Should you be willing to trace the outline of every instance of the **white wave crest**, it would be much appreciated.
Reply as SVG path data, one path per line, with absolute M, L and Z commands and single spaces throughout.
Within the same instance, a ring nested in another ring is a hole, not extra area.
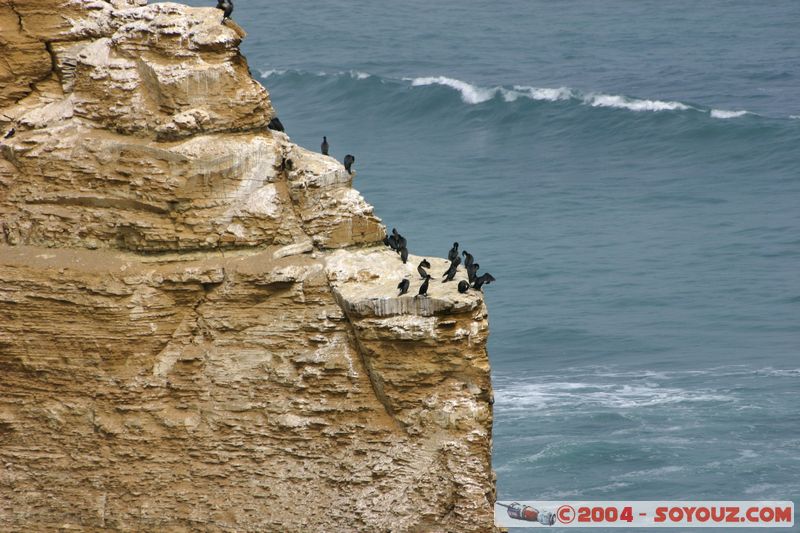
M 554 88 L 539 88 L 527 86 L 514 85 L 514 90 L 533 100 L 550 101 L 567 100 L 576 96 L 572 89 L 566 87 Z
M 270 69 L 268 70 L 261 70 L 260 73 L 262 79 L 265 79 L 270 77 L 274 75 L 282 75 L 286 73 L 286 70 L 276 69 Z
M 687 110 L 692 108 L 680 102 L 672 101 L 648 100 L 634 99 L 619 95 L 597 94 L 587 94 L 583 99 L 584 103 L 593 107 L 606 107 L 627 109 L 631 111 L 664 111 Z
M 710 116 L 713 118 L 722 119 L 737 118 L 745 115 L 750 114 L 747 110 L 734 111 L 715 109 L 710 110 Z
M 789 118 L 792 119 L 800 119 L 800 115 L 790 115 Z
M 350 70 L 347 74 L 352 78 L 358 80 L 363 80 L 371 77 L 372 75 L 368 73 L 363 72 L 354 70 Z
M 516 85 L 511 89 L 499 86 L 491 87 L 482 87 L 460 80 L 443 76 L 434 77 L 404 78 L 414 86 L 442 85 L 457 90 L 461 95 L 462 100 L 468 104 L 477 104 L 485 102 L 499 95 L 507 102 L 513 102 L 520 98 L 526 98 L 539 101 L 548 101 L 567 100 L 576 96 L 574 91 L 568 87 L 552 88 L 544 88 Z
M 513 102 L 517 100 L 521 95 L 518 91 L 510 90 L 503 88 L 499 88 L 500 93 L 503 98 L 505 102 Z
M 489 89 L 476 86 L 458 79 L 450 78 L 442 76 L 436 77 L 424 77 L 411 79 L 412 86 L 443 85 L 457 90 L 461 95 L 462 100 L 466 103 L 471 104 L 478 104 L 490 100 L 497 94 L 500 89 L 499 87 Z

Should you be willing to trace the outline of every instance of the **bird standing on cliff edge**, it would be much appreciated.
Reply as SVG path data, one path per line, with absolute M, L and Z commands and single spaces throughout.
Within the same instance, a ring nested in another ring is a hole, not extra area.
M 407 279 L 403 279 L 398 285 L 399 292 L 398 296 L 407 293 L 410 285 L 410 281 Z
M 404 245 L 400 250 L 400 254 L 403 264 L 407 263 L 408 256 L 409 254 L 408 250 Z
M 453 280 L 456 273 L 457 273 L 457 269 L 461 262 L 461 258 L 456 254 L 450 265 L 448 269 L 444 274 L 443 282 L 447 282 Z
M 484 273 L 483 275 L 476 277 L 473 286 L 476 290 L 480 290 L 484 284 L 489 284 L 497 280 L 489 273 Z
M 453 248 L 449 251 L 448 256 L 448 260 L 452 262 L 455 258 L 459 256 L 459 252 L 458 249 L 459 245 L 457 241 L 453 243 Z
M 473 263 L 468 267 L 467 268 L 468 279 L 470 284 L 474 283 L 475 279 L 477 276 L 477 272 L 481 266 L 477 263 Z
M 426 260 L 428 259 L 423 259 L 420 263 L 417 268 L 417 270 L 420 275 L 421 279 L 425 279 L 428 274 L 424 269 L 427 268 L 431 268 L 431 264 Z
M 474 258 L 470 253 L 463 249 L 462 254 L 464 257 L 464 265 L 467 270 L 471 267 L 474 262 Z
M 224 23 L 226 19 L 230 18 L 233 10 L 233 0 L 218 0 L 217 9 L 223 10 L 223 17 L 221 22 Z
M 427 296 L 427 291 L 429 286 L 429 282 L 432 277 L 431 275 L 427 274 L 425 280 L 421 286 L 418 292 L 418 295 L 425 296 Z
M 321 153 L 326 156 L 329 155 L 329 144 L 326 136 L 323 136 L 323 141 L 321 145 Z
M 354 163 L 355 159 L 353 155 L 348 154 L 344 157 L 344 161 L 343 162 L 346 170 L 349 174 L 353 174 L 351 168 Z
M 407 248 L 407 241 L 401 234 L 400 235 L 394 227 L 392 230 L 393 235 L 395 238 L 396 247 L 395 250 L 398 254 L 401 254 L 403 248 Z

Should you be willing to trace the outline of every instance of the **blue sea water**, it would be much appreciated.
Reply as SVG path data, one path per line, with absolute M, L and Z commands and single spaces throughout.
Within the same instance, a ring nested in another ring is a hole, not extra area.
M 800 501 L 800 47 L 800 3 L 794 0 L 744 1 L 511 0 L 422 2 L 253 0 L 237 2 L 233 18 L 250 33 L 242 46 L 254 74 L 269 90 L 275 107 L 292 140 L 315 150 L 327 134 L 334 157 L 356 154 L 356 186 L 387 224 L 406 235 L 413 254 L 444 256 L 456 240 L 498 281 L 485 289 L 492 329 L 489 347 L 496 398 L 493 460 L 500 499 L 775 499 Z

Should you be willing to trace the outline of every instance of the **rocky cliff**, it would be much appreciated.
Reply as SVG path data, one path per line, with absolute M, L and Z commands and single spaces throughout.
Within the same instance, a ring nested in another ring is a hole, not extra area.
M 337 161 L 294 145 L 286 135 L 265 128 L 274 113 L 267 91 L 253 79 L 238 46 L 245 33 L 233 22 L 220 24 L 221 11 L 166 3 L 146 5 L 146 0 L 0 0 L 0 134 L 15 131 L 0 147 L 0 530 L 33 531 L 52 529 L 298 531 L 491 531 L 495 483 L 490 463 L 492 396 L 486 347 L 487 316 L 480 292 L 458 295 L 453 284 L 432 284 L 429 298 L 396 295 L 396 282 L 408 275 L 417 294 L 416 256 L 406 265 L 381 243 L 386 231 Z M 448 262 L 431 258 L 433 276 L 441 276 Z

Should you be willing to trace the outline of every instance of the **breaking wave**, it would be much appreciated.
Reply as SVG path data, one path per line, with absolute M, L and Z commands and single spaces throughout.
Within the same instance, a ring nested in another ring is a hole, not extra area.
M 744 110 L 738 111 L 731 111 L 715 109 L 710 110 L 710 116 L 713 118 L 725 119 L 741 117 L 752 113 Z
M 570 101 L 587 107 L 617 109 L 633 112 L 682 112 L 687 111 L 705 114 L 714 119 L 729 119 L 757 114 L 746 110 L 709 109 L 679 101 L 639 98 L 630 96 L 587 91 L 566 87 L 538 87 L 522 85 L 505 86 L 499 85 L 486 87 L 455 78 L 444 76 L 409 77 L 399 78 L 383 78 L 366 72 L 354 70 L 347 70 L 332 73 L 320 72 L 310 74 L 317 77 L 338 78 L 347 78 L 358 81 L 377 79 L 386 84 L 405 84 L 409 88 L 443 87 L 456 92 L 462 102 L 468 105 L 478 105 L 494 100 L 510 103 L 523 99 L 548 102 Z M 260 71 L 262 79 L 288 75 L 302 76 L 310 73 L 281 69 L 269 69 Z M 793 115 L 789 118 L 799 118 Z
M 498 87 L 489 89 L 476 86 L 460 80 L 439 76 L 440 77 L 404 78 L 407 81 L 411 81 L 412 87 L 435 85 L 445 86 L 453 89 L 459 92 L 463 101 L 468 104 L 478 104 L 489 100 L 495 97 L 501 89 Z
M 448 87 L 459 92 L 464 103 L 474 105 L 488 101 L 496 97 L 500 97 L 507 102 L 513 102 L 520 98 L 543 101 L 574 100 L 593 107 L 606 107 L 624 109 L 632 111 L 669 111 L 694 109 L 680 102 L 639 99 L 618 95 L 613 95 L 597 93 L 585 93 L 567 87 L 553 88 L 546 88 L 516 85 L 511 88 L 497 86 L 488 88 L 478 86 L 461 80 L 441 76 L 436 77 L 403 78 L 411 83 L 412 87 L 435 85 Z
M 595 94 L 597 95 L 588 95 L 583 98 L 584 103 L 596 107 L 608 107 L 624 109 L 632 111 L 668 111 L 696 109 L 680 102 L 668 101 L 635 99 L 617 95 Z

